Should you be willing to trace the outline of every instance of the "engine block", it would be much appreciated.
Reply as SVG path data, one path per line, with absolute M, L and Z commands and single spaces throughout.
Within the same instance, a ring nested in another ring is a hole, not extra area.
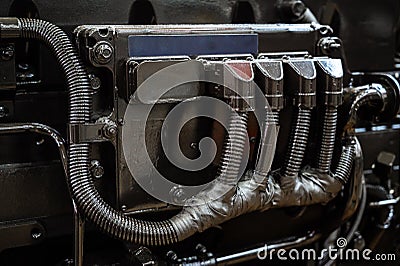
M 86 3 L 76 1 L 56 7 L 48 1 L 24 0 L 23 5 L 10 0 L 0 6 L 0 24 L 0 143 L 0 199 L 3 210 L 0 214 L 0 264 L 89 265 L 221 265 L 262 263 L 267 254 L 272 262 L 281 263 L 274 250 L 313 249 L 316 253 L 336 246 L 343 249 L 372 250 L 384 246 L 388 252 L 397 248 L 395 233 L 398 228 L 399 186 L 398 165 L 400 92 L 398 2 L 387 0 L 380 6 L 370 3 L 359 3 L 360 14 L 352 10 L 358 1 L 347 5 L 339 1 L 319 3 L 287 0 L 271 1 L 173 1 L 147 0 Z M 323 265 L 342 260 L 325 255 L 313 261 Z M 36 257 L 36 248 L 52 254 L 41 260 Z M 74 255 L 64 247 L 73 238 Z M 382 28 L 391 26 L 391 33 Z

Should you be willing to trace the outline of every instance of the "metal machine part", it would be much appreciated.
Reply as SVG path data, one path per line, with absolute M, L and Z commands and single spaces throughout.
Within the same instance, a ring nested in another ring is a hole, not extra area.
M 248 249 L 256 243 L 273 243 L 271 247 L 288 248 L 316 243 L 328 243 L 329 237 L 343 235 L 349 243 L 363 226 L 364 210 L 377 225 L 368 239 L 370 247 L 376 247 L 392 223 L 398 201 L 398 182 L 391 178 L 395 156 L 379 155 L 372 167 L 379 181 L 363 177 L 364 160 L 357 134 L 360 126 L 393 124 L 399 112 L 400 86 L 395 73 L 352 73 L 344 49 L 344 43 L 334 35 L 339 25 L 320 25 L 311 10 L 315 6 L 298 1 L 278 1 L 275 6 L 280 20 L 293 23 L 303 22 L 308 24 L 254 24 L 265 20 L 263 8 L 244 24 L 119 25 L 115 22 L 104 25 L 82 25 L 66 30 L 41 19 L 4 17 L 0 19 L 1 84 L 0 115 L 0 134 L 12 141 L 25 132 L 35 132 L 51 137 L 57 144 L 70 194 L 74 216 L 74 265 L 84 265 L 85 221 L 112 238 L 127 244 L 132 259 L 141 264 L 164 263 L 175 265 L 219 265 L 244 262 L 255 257 L 262 248 Z M 29 122 L 21 123 L 19 111 L 14 102 L 25 90 L 38 89 L 37 94 L 41 96 L 49 77 L 28 64 L 40 64 L 41 60 L 27 59 L 39 42 L 51 51 L 65 78 L 68 120 L 60 123 L 67 139 L 67 144 L 56 130 L 46 125 Z M 3 249 L 36 243 L 53 238 L 47 217 L 20 216 L 19 220 L 12 217 L 0 222 L 0 231 L 6 238 L 15 232 L 19 235 L 9 245 L 2 243 Z M 275 230 L 269 225 L 254 239 L 239 243 L 232 232 L 232 228 L 243 228 L 243 233 L 260 220 L 262 226 L 273 220 L 268 217 L 276 217 L 287 230 Z M 155 1 L 135 1 L 133 20 L 137 22 L 137 5 L 146 5 L 152 17 L 162 23 L 166 4 Z M 210 234 L 217 239 L 211 252 L 196 239 L 206 240 Z M 33 2 L 28 4 L 29 14 L 38 14 Z M 225 2 L 227 9 L 220 14 L 228 15 L 233 2 Z M 1 163 L 13 162 L 14 154 L 10 153 Z M 10 171 L 0 171 L 0 178 L 10 178 Z M 193 256 L 190 248 L 194 243 L 199 256 Z M 168 248 L 186 253 L 178 256 Z M 46 140 L 38 139 L 35 145 L 40 146 Z M 232 254 L 239 247 L 247 251 Z M 226 234 L 211 233 L 216 228 Z M 13 14 L 23 12 L 13 7 Z M 334 217 L 321 224 L 325 217 Z M 196 3 L 200 10 L 205 5 Z M 376 70 L 382 71 L 383 62 Z M 367 208 L 380 208 L 375 212 Z

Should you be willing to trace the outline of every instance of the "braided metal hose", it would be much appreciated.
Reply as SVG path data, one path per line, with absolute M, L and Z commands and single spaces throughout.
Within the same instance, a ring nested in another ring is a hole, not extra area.
M 297 176 L 300 170 L 302 162 L 305 152 L 307 146 L 311 117 L 311 110 L 303 107 L 299 107 L 295 118 L 295 122 L 292 123 L 292 127 L 291 134 L 289 142 L 288 150 L 284 164 L 282 168 L 282 175 L 286 177 L 293 177 Z
M 336 129 L 337 125 L 337 108 L 332 106 L 327 106 L 325 110 L 323 120 L 321 140 L 320 149 L 317 160 L 317 167 L 321 173 L 325 174 L 329 173 L 330 169 L 331 162 L 334 149 Z

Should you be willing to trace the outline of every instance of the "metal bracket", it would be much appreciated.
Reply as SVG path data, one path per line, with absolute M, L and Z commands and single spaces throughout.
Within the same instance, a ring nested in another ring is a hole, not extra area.
M 117 125 L 112 121 L 108 119 L 102 123 L 96 123 L 74 124 L 69 124 L 68 128 L 69 130 L 69 139 L 70 143 L 85 143 L 110 141 L 114 139 L 117 134 Z

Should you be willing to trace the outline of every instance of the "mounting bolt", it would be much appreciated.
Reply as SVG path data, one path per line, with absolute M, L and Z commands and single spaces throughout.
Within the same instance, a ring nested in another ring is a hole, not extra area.
M 89 74 L 90 84 L 93 90 L 96 91 L 101 87 L 101 82 L 100 78 L 99 78 L 93 74 Z
M 68 258 L 64 260 L 61 265 L 64 266 L 73 266 L 74 264 L 74 259 L 70 258 Z
M 104 168 L 103 168 L 98 160 L 93 160 L 91 161 L 90 170 L 93 176 L 94 177 L 98 179 L 102 177 L 104 174 Z
M 11 59 L 14 55 L 14 47 L 12 46 L 6 46 L 6 47 L 2 49 L 1 54 L 1 59 L 7 61 Z
M 118 130 L 116 125 L 114 124 L 116 123 L 108 123 L 110 124 L 106 124 L 103 128 L 103 133 L 104 137 L 108 138 L 109 139 L 113 139 L 116 135 Z
M 96 62 L 100 64 L 105 64 L 111 61 L 111 60 L 113 53 L 113 48 L 110 43 L 103 41 L 101 41 L 96 44 L 94 48 L 94 54 Z
M 169 250 L 166 255 L 167 258 L 171 261 L 176 261 L 178 258 L 177 254 L 173 251 L 171 250 Z
M 0 106 L 0 118 L 3 118 L 8 116 L 9 112 L 9 110 L 4 106 Z
M 201 254 L 206 254 L 207 252 L 207 248 L 203 245 L 200 243 L 198 244 L 197 244 L 195 248 L 197 252 L 199 252 Z
M 324 37 L 319 40 L 318 45 L 322 51 L 323 52 L 326 54 L 326 53 L 330 53 L 332 51 L 340 48 L 342 46 L 337 38 L 328 37 Z
M 298 17 L 299 17 L 304 14 L 304 13 L 306 10 L 307 9 L 302 1 L 292 1 L 291 6 L 290 5 L 293 16 Z
M 307 9 L 307 8 L 303 2 L 299 0 L 288 0 L 281 2 L 278 8 L 282 13 L 284 15 L 288 18 L 293 19 L 295 20 L 300 18 L 305 12 Z
M 181 186 L 174 186 L 170 191 L 169 193 L 174 203 L 181 204 L 185 202 L 187 198 L 186 194 L 183 190 Z

